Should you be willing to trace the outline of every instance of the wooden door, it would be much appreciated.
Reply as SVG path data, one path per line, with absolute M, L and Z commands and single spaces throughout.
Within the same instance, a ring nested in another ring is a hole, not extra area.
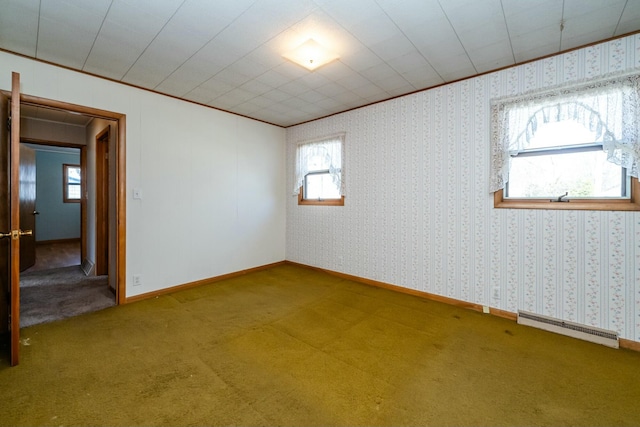
M 0 128 L 0 233 L 5 234 L 9 234 L 10 228 L 10 203 L 9 180 L 9 157 L 10 135 L 6 125 L 9 119 L 9 98 L 0 92 Z M 2 238 L 0 241 L 0 334 L 2 338 L 3 359 L 5 357 L 4 350 L 10 348 L 9 330 L 10 296 L 10 258 L 9 254 L 10 246 L 10 238 Z
M 2 316 L 2 323 L 9 326 L 6 342 L 8 343 L 10 364 L 15 367 L 19 362 L 20 321 L 19 319 L 20 307 L 19 268 L 20 236 L 31 233 L 20 231 L 19 204 L 19 180 L 20 144 L 19 140 L 20 130 L 20 74 L 13 72 L 12 77 L 12 91 L 10 107 L 6 96 L 2 95 L 0 101 L 2 105 L 0 113 L 2 120 L 0 127 L 0 146 L 1 150 L 0 159 L 0 197 L 3 206 L 0 210 L 0 272 L 0 282 L 2 286 L 2 308 L 0 312 Z M 7 117 L 11 120 L 10 131 L 6 131 Z
M 96 140 L 96 261 L 95 265 L 96 271 L 96 275 L 107 275 L 109 270 L 108 262 L 109 258 L 109 217 L 108 213 L 109 205 L 109 141 L 110 137 L 109 126 L 103 131 L 97 135 Z
M 19 194 L 20 202 L 19 206 L 20 212 L 20 225 L 22 229 L 33 230 L 33 234 L 23 236 L 20 240 L 20 270 L 21 272 L 34 265 L 36 261 L 35 228 L 36 198 L 36 172 L 35 151 L 24 144 L 20 144 L 20 167 L 19 171 L 20 181 L 20 190 Z

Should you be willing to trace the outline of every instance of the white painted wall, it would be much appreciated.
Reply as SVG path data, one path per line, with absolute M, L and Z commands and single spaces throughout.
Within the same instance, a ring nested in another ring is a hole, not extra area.
M 81 126 L 59 123 L 28 118 L 21 118 L 20 134 L 22 138 L 37 139 L 35 140 L 62 142 L 83 145 L 85 144 L 85 127 Z
M 640 35 L 636 35 L 407 96 L 287 129 L 287 193 L 292 195 L 295 143 L 346 130 L 346 192 L 345 207 L 298 206 L 296 197 L 287 197 L 287 260 L 298 262 L 510 311 L 525 310 L 616 331 L 624 338 L 640 341 L 640 213 L 494 209 L 489 184 L 490 99 L 616 71 L 640 68 Z M 499 289 L 500 299 L 492 298 L 494 286 Z
M 9 90 L 11 86 L 11 71 L 21 73 L 21 91 L 26 94 L 126 114 L 126 185 L 127 189 L 126 296 L 131 296 L 283 260 L 285 253 L 285 129 L 89 76 L 6 53 L 0 51 L 0 89 Z M 132 286 L 132 274 L 141 274 L 143 285 L 136 287 Z M 143 200 L 132 200 L 132 188 L 142 189 Z

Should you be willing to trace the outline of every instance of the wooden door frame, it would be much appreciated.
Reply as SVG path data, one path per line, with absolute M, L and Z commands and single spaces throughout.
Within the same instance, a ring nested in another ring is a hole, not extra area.
M 116 121 L 118 125 L 116 143 L 115 164 L 116 170 L 116 220 L 116 229 L 115 233 L 116 241 L 116 304 L 126 304 L 126 148 L 126 115 L 110 111 L 58 101 L 20 93 L 20 104 L 24 104 L 73 112 L 99 118 Z M 11 92 L 2 91 L 7 96 L 11 99 Z
M 110 164 L 108 159 L 110 138 L 110 125 L 95 136 L 96 149 L 95 153 L 96 161 L 96 169 L 95 173 L 96 189 L 96 247 L 95 266 L 97 275 L 101 275 L 108 274 L 109 270 L 109 194 L 110 187 L 109 178 L 109 170 Z M 105 260 L 105 250 L 107 251 Z

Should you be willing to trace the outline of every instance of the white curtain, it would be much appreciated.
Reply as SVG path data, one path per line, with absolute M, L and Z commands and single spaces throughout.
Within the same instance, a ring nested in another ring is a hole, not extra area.
M 344 171 L 343 163 L 344 155 L 344 134 L 339 134 L 321 139 L 299 143 L 297 147 L 295 171 L 295 180 L 293 192 L 297 196 L 306 176 L 310 172 L 328 170 L 336 187 L 340 189 L 340 195 L 344 196 L 345 192 Z
M 510 157 L 526 149 L 539 126 L 545 123 L 572 120 L 582 125 L 592 133 L 594 140 L 589 142 L 602 144 L 609 161 L 627 169 L 628 175 L 638 177 L 640 166 L 640 142 L 639 138 L 640 108 L 640 75 L 626 75 L 622 76 L 609 76 L 568 86 L 560 86 L 540 92 L 525 94 L 520 96 L 493 100 L 491 106 L 491 159 L 490 192 L 504 188 L 509 176 Z

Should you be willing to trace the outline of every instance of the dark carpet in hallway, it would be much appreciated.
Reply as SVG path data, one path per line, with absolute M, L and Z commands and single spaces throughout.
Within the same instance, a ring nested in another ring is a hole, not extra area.
M 20 326 L 24 327 L 53 321 L 103 309 L 115 305 L 115 297 L 108 287 L 108 276 L 85 276 L 79 265 L 66 267 L 22 273 L 20 277 L 20 317 Z

